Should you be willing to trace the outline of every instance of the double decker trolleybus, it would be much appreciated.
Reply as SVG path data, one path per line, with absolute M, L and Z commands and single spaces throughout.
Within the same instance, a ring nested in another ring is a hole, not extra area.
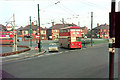
M 82 48 L 82 44 L 81 37 L 80 27 L 76 26 L 73 26 L 69 27 L 61 28 L 59 34 L 59 43 L 60 47 L 63 47 L 71 49 L 72 48 Z
M 0 32 L 0 44 L 13 44 L 13 32 Z

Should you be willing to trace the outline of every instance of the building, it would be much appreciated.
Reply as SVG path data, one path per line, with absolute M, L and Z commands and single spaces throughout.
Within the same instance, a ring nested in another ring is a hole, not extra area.
M 4 25 L 0 24 L 0 31 L 7 31 L 6 27 Z
M 22 41 L 29 41 L 30 40 L 29 36 L 30 38 L 30 25 L 26 25 L 28 26 L 18 28 L 17 30 L 18 32 L 18 38 Z M 35 25 L 31 25 L 31 30 L 32 40 L 35 41 L 40 38 L 38 38 L 39 36 L 39 26 Z M 47 39 L 46 36 L 46 28 L 44 28 L 40 27 L 41 39 L 42 40 L 46 40 Z M 21 38 L 22 38 L 22 39 L 21 40 Z
M 93 30 L 92 33 L 93 31 L 92 35 L 93 33 L 92 37 L 97 38 L 109 38 L 109 25 L 105 24 L 107 23 L 99 25 L 99 23 L 96 25 L 98 26 L 92 29 Z
M 48 40 L 58 40 L 59 38 L 59 32 L 60 28 L 62 28 L 70 26 L 78 26 L 72 23 L 73 24 L 63 24 L 65 25 L 61 24 L 55 24 L 54 26 L 54 22 L 52 25 L 53 26 L 48 29 L 47 30 L 47 36 Z
M 88 29 L 85 25 L 84 27 L 80 27 L 81 31 L 80 29 L 82 37 L 87 36 L 88 32 Z

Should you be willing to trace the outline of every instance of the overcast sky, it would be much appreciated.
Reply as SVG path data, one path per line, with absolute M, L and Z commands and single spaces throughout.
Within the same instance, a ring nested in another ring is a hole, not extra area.
M 0 1 L 0 24 L 6 25 L 5 21 L 12 21 L 12 17 L 13 13 L 15 13 L 15 17 L 16 23 L 15 23 L 18 27 L 23 26 L 23 27 L 29 24 L 29 16 L 33 17 L 32 18 L 32 21 L 34 21 L 38 19 L 37 16 L 38 16 L 37 5 L 38 3 L 40 6 L 40 14 L 41 26 L 44 27 L 50 27 L 52 25 L 51 22 L 54 21 L 56 25 L 56 23 L 61 23 L 62 18 L 64 18 L 66 24 L 67 23 L 74 23 L 78 25 L 78 22 L 80 22 L 80 26 L 87 26 L 90 30 L 91 26 L 91 12 L 93 12 L 94 23 L 93 27 L 96 27 L 97 23 L 101 24 L 105 24 L 105 23 L 109 24 L 109 13 L 111 10 L 111 0 L 30 0 L 23 1 L 7 0 L 4 0 Z M 116 6 L 116 11 L 118 11 L 118 1 L 120 1 L 120 0 L 115 0 L 117 1 Z M 55 4 L 56 3 L 58 4 Z M 51 24 L 48 24 L 49 23 Z

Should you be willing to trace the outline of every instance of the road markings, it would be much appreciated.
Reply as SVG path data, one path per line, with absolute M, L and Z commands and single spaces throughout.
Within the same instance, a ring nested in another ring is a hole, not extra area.
M 62 53 L 64 52 L 60 52 L 58 53 Z
M 64 51 L 67 52 L 69 51 Z
M 39 55 L 41 56 L 37 56 L 40 57 L 45 56 L 43 55 Z
M 51 55 L 49 54 L 44 54 L 47 55 Z

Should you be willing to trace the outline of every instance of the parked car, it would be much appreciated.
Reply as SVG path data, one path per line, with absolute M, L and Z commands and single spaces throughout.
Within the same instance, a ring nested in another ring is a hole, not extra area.
M 48 50 L 49 52 L 52 51 L 58 51 L 58 47 L 56 43 L 50 43 L 49 46 Z

